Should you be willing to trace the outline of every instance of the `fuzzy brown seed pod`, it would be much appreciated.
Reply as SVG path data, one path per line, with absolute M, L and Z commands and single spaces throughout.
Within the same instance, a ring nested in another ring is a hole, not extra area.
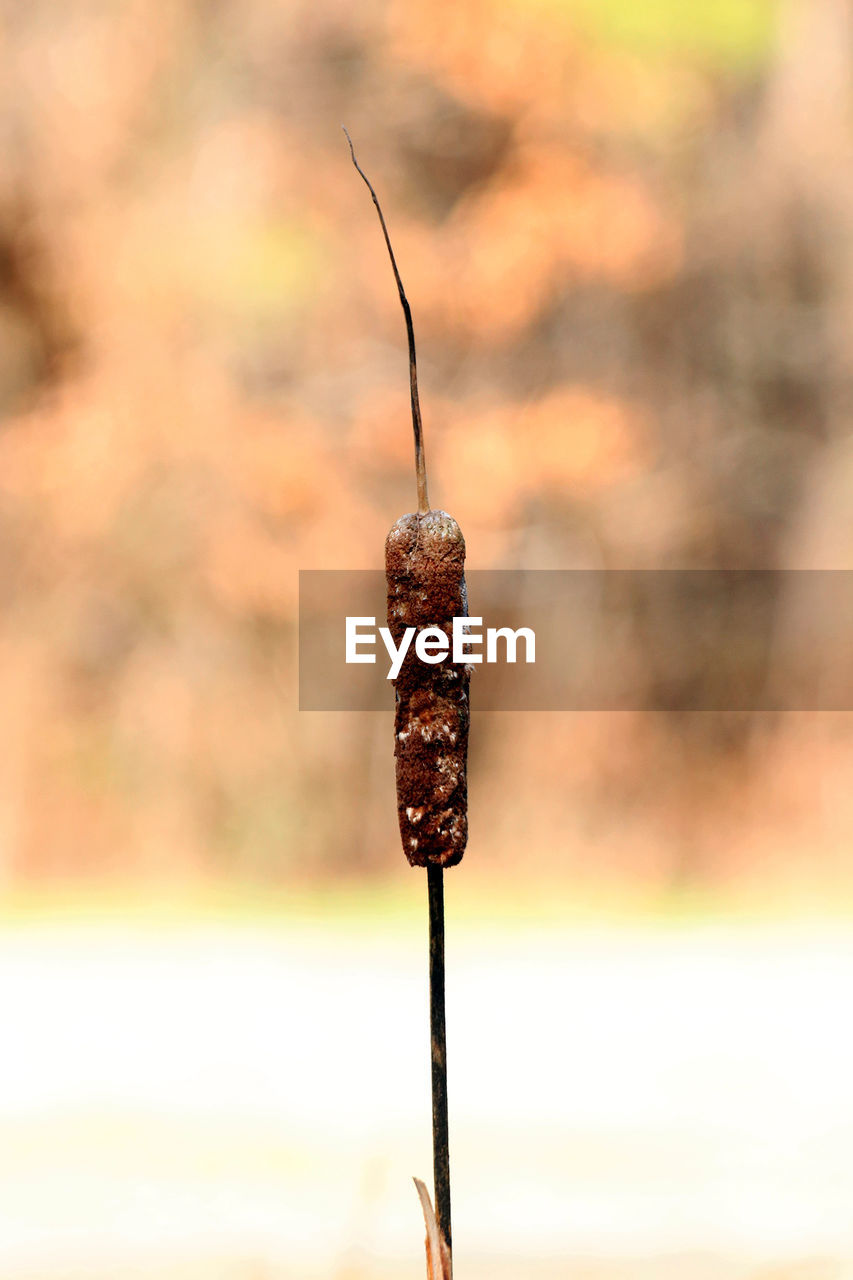
M 461 860 L 467 843 L 467 754 L 469 723 L 469 667 L 445 659 L 434 666 L 421 662 L 411 643 L 396 679 L 395 750 L 398 817 L 404 852 L 411 866 L 453 866 Z M 468 615 L 464 570 L 465 542 L 457 522 L 444 511 L 430 510 L 423 514 L 406 514 L 395 523 L 386 540 L 387 625 L 398 648 L 406 629 L 440 628 L 452 648 L 452 619 Z

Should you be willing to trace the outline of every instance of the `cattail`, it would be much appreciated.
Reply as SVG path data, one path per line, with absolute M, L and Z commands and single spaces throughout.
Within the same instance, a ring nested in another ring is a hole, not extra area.
M 467 666 L 445 662 L 431 666 L 420 661 L 410 645 L 396 681 L 395 748 L 398 816 L 404 852 L 411 865 L 453 866 L 462 859 L 467 839 L 467 753 L 469 718 L 469 676 Z M 465 541 L 457 522 L 445 512 L 433 510 L 401 517 L 392 528 L 386 541 L 387 625 L 398 647 L 407 628 L 432 628 L 446 637 L 449 652 L 453 618 L 468 615 L 464 573 Z
M 395 747 L 398 819 L 404 851 L 411 866 L 427 867 L 429 918 L 429 951 L 433 1150 L 437 1229 L 441 1236 L 439 1248 L 427 1214 L 427 1255 L 430 1280 L 452 1280 L 445 1006 L 443 869 L 461 861 L 467 841 L 467 753 L 469 722 L 469 670 L 465 664 L 423 662 L 410 646 L 396 678 Z M 429 507 L 412 317 L 378 198 L 357 160 L 349 134 L 345 131 L 354 165 L 367 186 L 377 211 L 406 320 L 419 511 L 402 516 L 389 531 L 385 547 L 388 627 L 398 649 L 407 628 L 435 630 L 433 638 L 450 652 L 453 618 L 468 616 L 464 570 L 465 542 L 458 524 L 449 514 Z M 415 1179 L 425 1212 L 432 1212 L 424 1185 Z

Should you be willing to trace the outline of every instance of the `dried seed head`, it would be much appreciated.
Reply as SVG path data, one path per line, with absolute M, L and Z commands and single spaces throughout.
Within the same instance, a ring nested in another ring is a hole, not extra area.
M 445 661 L 435 665 L 423 663 L 410 647 L 396 681 L 395 746 L 398 812 L 403 848 L 411 865 L 451 866 L 461 861 L 467 840 L 467 749 L 469 718 L 469 674 L 467 668 Z M 344 128 L 354 165 L 368 188 L 377 211 L 405 317 L 409 356 L 410 389 L 419 513 L 406 514 L 395 523 L 386 540 L 387 624 L 398 647 L 406 628 L 440 627 L 452 645 L 452 619 L 468 613 L 464 572 L 465 542 L 457 522 L 445 512 L 429 508 L 417 374 L 416 350 L 412 317 L 381 208 L 374 188 L 357 161 L 351 139 Z
M 422 663 L 410 645 L 396 681 L 395 748 L 398 814 L 403 849 L 411 865 L 455 866 L 463 856 L 467 840 L 467 748 L 469 721 L 469 676 L 466 668 L 446 660 L 436 665 Z M 457 522 L 444 511 L 430 511 L 423 515 L 411 514 L 399 518 L 386 539 L 386 569 L 388 626 L 398 646 L 407 627 L 437 627 L 452 644 L 452 618 L 467 615 L 467 597 L 464 575 L 465 542 Z

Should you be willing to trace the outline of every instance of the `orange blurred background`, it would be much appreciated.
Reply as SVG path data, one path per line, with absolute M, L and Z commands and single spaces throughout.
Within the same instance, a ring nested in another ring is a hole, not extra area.
M 347 157 L 342 121 L 382 198 L 415 316 L 433 500 L 461 520 L 472 567 L 848 567 L 850 560 L 851 225 L 849 7 L 845 0 L 594 3 L 583 0 L 427 4 L 128 3 L 9 7 L 3 22 L 5 144 L 0 172 L 0 519 L 3 529 L 0 798 L 4 882 L 240 880 L 260 885 L 395 873 L 398 863 L 388 726 L 374 717 L 300 716 L 295 708 L 294 645 L 297 569 L 379 567 L 386 528 L 414 502 L 403 322 L 373 208 Z M 520 840 L 528 876 L 656 895 L 678 888 L 823 898 L 850 894 L 847 717 L 728 718 L 680 715 L 481 718 L 472 735 L 472 875 L 517 877 Z

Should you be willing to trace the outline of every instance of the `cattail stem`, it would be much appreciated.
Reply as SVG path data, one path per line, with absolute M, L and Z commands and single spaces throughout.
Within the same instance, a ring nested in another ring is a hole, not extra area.
M 411 405 L 415 447 L 415 458 L 419 514 L 424 515 L 430 510 L 429 505 L 422 425 L 418 388 L 415 340 L 411 310 L 403 286 L 383 214 L 374 188 L 357 161 L 350 136 L 344 126 L 344 132 L 348 142 L 353 164 L 367 186 L 378 214 L 404 313 L 408 343 Z
M 450 1255 L 452 1247 L 447 1082 L 445 998 L 445 948 L 443 867 L 431 864 L 427 868 L 429 911 L 429 962 L 433 1147 L 434 1183 L 437 1221 Z

